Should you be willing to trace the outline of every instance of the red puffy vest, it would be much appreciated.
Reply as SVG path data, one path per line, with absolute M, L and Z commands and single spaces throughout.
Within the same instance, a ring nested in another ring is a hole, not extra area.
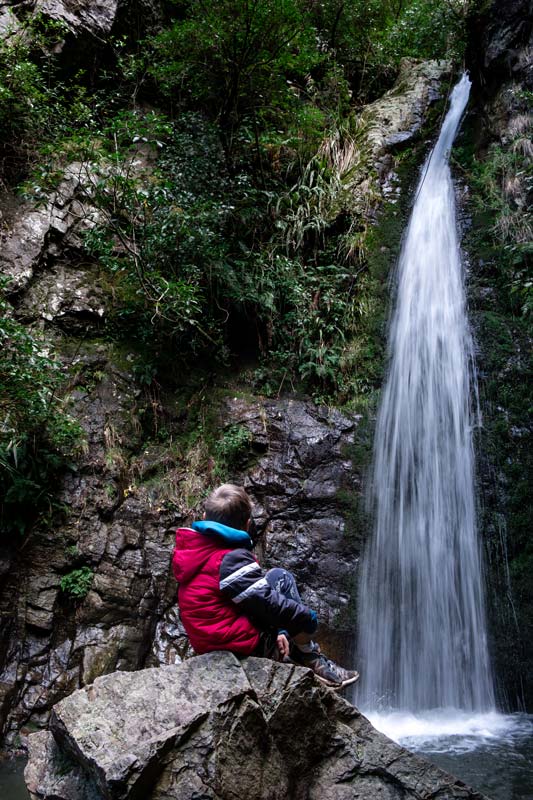
M 178 601 L 181 619 L 195 652 L 201 654 L 216 650 L 230 650 L 240 655 L 250 655 L 259 643 L 259 631 L 246 616 L 240 614 L 237 606 L 223 596 L 219 588 L 219 570 L 223 557 L 232 549 L 221 547 L 220 540 L 187 528 L 179 528 L 176 533 L 176 545 L 172 563 L 174 575 L 179 584 L 178 591 Z

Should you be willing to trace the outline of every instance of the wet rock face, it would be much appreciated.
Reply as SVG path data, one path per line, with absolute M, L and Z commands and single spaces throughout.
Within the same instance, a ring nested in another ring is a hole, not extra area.
M 366 138 L 371 158 L 377 173 L 380 193 L 384 199 L 395 202 L 400 189 L 396 172 L 394 154 L 402 148 L 412 144 L 426 122 L 428 113 L 432 105 L 443 96 L 443 83 L 451 74 L 451 65 L 445 61 L 421 61 L 405 58 L 401 63 L 399 76 L 393 88 L 376 101 L 365 108 L 361 118 L 366 128 Z
M 69 692 L 114 669 L 135 670 L 146 664 L 175 664 L 192 654 L 175 605 L 176 584 L 169 571 L 176 525 L 186 521 L 165 508 L 165 495 L 153 480 L 139 481 L 140 462 L 150 475 L 152 451 L 144 450 L 138 417 L 139 392 L 123 354 L 121 364 L 112 347 L 103 343 L 88 348 L 80 347 L 74 359 L 79 380 L 70 393 L 71 408 L 86 431 L 87 450 L 75 472 L 66 476 L 59 497 L 68 509 L 64 520 L 50 531 L 37 534 L 13 558 L 0 595 L 0 615 L 5 650 L 1 652 L 0 693 L 3 704 L 3 726 L 9 744 L 23 723 L 46 724 L 52 705 Z M 259 458 L 244 480 L 255 504 L 258 525 L 265 531 L 261 548 L 265 566 L 282 565 L 295 572 L 305 600 L 319 612 L 322 624 L 320 635 L 336 653 L 346 649 L 353 630 L 352 584 L 358 550 L 345 535 L 343 486 L 355 493 L 359 482 L 346 451 L 353 440 L 357 421 L 301 401 L 231 401 L 220 407 L 221 425 L 247 425 Z M 60 589 L 61 578 L 82 567 L 89 567 L 94 574 L 88 595 L 77 601 Z M 178 496 L 186 479 L 175 466 L 175 456 L 163 449 L 156 458 L 164 462 L 167 482 Z
M 365 108 L 363 118 L 369 126 L 368 138 L 377 157 L 381 157 L 398 146 L 404 145 L 414 138 L 425 122 L 429 106 L 441 97 L 443 79 L 451 74 L 451 65 L 445 61 L 419 61 L 407 58 L 402 60 L 399 76 L 394 87 L 380 98 Z
M 533 3 L 529 0 L 493 0 L 492 4 L 485 11 L 481 19 L 475 20 L 476 30 L 472 31 L 470 48 L 472 60 L 481 74 L 483 83 L 493 85 L 499 81 L 511 78 L 516 73 L 524 70 L 524 48 L 532 44 L 533 22 Z M 529 88 L 533 87 L 533 78 L 532 69 L 525 70 L 525 78 Z
M 353 706 L 317 682 L 310 670 L 253 657 L 240 662 L 232 654 L 220 652 L 194 658 L 179 666 L 108 675 L 59 703 L 54 709 L 49 732 L 36 733 L 29 737 L 30 758 L 25 775 L 32 800 L 122 800 L 141 797 L 145 800 L 184 800 L 195 797 L 211 800 L 283 800 L 288 797 L 312 800 L 347 800 L 353 798 L 400 800 L 446 799 L 483 800 L 480 794 L 379 734 Z
M 350 602 L 360 542 L 354 543 L 349 537 L 345 521 L 346 503 L 360 491 L 360 480 L 354 469 L 349 453 L 357 427 L 357 418 L 345 416 L 336 410 L 322 408 L 292 400 L 270 401 L 253 405 L 237 400 L 227 402 L 229 417 L 236 422 L 246 425 L 252 434 L 252 445 L 258 450 L 263 446 L 267 451 L 245 478 L 245 487 L 255 501 L 254 516 L 263 535 L 261 541 L 267 567 L 283 565 L 295 574 L 308 604 L 316 609 L 322 622 L 330 627 L 339 616 L 339 612 Z
M 79 35 L 84 32 L 97 36 L 105 36 L 110 33 L 117 14 L 118 0 L 37 0 L 34 7 L 36 12 L 40 12 L 51 19 L 63 22 L 71 33 Z
M 134 414 L 138 392 L 130 375 L 111 360 L 110 350 L 103 344 L 84 349 L 80 346 L 73 360 L 79 369 L 78 384 L 72 388 L 70 402 L 87 435 L 87 451 L 74 472 L 66 476 L 57 498 L 65 507 L 64 519 L 57 517 L 51 530 L 36 531 L 20 550 L 12 551 L 10 569 L 3 576 L 0 598 L 0 621 L 4 646 L 0 654 L 0 696 L 2 700 L 2 722 L 12 734 L 30 718 L 37 724 L 46 721 L 52 704 L 86 680 L 116 668 L 133 669 L 139 666 L 149 645 L 154 615 L 167 585 L 169 553 L 174 539 L 156 513 L 137 496 L 128 496 L 123 453 L 134 447 L 140 435 Z M 90 592 L 81 601 L 60 590 L 61 578 L 83 567 L 94 573 Z
M 479 525 L 487 553 L 488 590 L 487 597 L 491 627 L 491 648 L 495 677 L 502 705 L 516 709 L 533 708 L 533 604 L 531 590 L 530 531 L 532 510 L 528 482 L 532 467 L 532 425 L 529 396 L 526 387 L 531 385 L 531 326 L 526 318 L 521 318 L 516 301 L 509 293 L 508 281 L 522 268 L 519 261 L 510 270 L 501 254 L 515 246 L 504 232 L 496 242 L 490 228 L 498 222 L 498 215 L 488 205 L 487 214 L 476 220 L 477 200 L 467 208 L 473 214 L 474 236 L 468 241 L 469 259 L 469 303 L 477 348 L 476 357 L 483 424 L 478 437 L 478 464 L 480 507 Z M 528 210 L 531 206 L 531 190 L 526 177 L 531 171 L 531 138 L 533 122 L 528 94 L 533 88 L 533 5 L 530 0 L 494 0 L 477 20 L 470 34 L 468 67 L 474 77 L 470 130 L 471 143 L 479 166 L 496 157 L 501 160 L 501 181 L 494 191 L 501 196 L 501 206 L 529 225 Z M 512 192 L 508 189 L 511 176 L 514 180 Z

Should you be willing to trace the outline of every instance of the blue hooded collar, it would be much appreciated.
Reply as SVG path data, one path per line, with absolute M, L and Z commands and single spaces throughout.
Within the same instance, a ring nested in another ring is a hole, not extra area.
M 236 529 L 218 522 L 204 520 L 200 521 L 196 521 L 192 523 L 192 529 L 199 533 L 207 535 L 215 535 L 220 537 L 231 547 L 244 547 L 251 550 L 253 546 L 252 540 L 246 531 Z

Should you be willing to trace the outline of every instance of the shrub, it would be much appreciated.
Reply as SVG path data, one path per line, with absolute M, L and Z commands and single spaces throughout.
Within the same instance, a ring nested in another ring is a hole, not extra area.
M 25 533 L 35 520 L 49 512 L 53 506 L 55 485 L 58 474 L 70 464 L 70 460 L 82 443 L 81 427 L 64 411 L 58 391 L 61 381 L 61 366 L 48 352 L 46 344 L 9 316 L 9 304 L 0 300 L 0 533 Z
M 412 0 L 405 4 L 396 17 L 392 17 L 383 32 L 377 52 L 396 63 L 404 56 L 430 59 L 451 58 L 458 62 L 462 59 L 465 47 L 466 27 L 468 16 L 477 4 L 477 0 L 443 0 L 437 3 L 432 0 Z
M 193 354 L 219 357 L 231 344 L 227 321 L 232 316 L 255 331 L 257 352 L 274 367 L 269 379 L 270 390 L 287 378 L 322 392 L 335 390 L 341 376 L 346 344 L 361 309 L 360 285 L 345 261 L 353 241 L 349 223 L 347 228 L 338 220 L 349 216 L 352 181 L 363 161 L 359 142 L 361 130 L 332 132 L 297 184 L 276 201 L 276 194 L 255 187 L 249 164 L 233 175 L 227 168 L 217 128 L 199 114 L 189 113 L 164 132 L 158 166 L 148 183 L 126 172 L 133 140 L 139 137 L 133 124 L 126 136 L 115 131 L 112 139 L 124 144 L 115 161 L 103 161 L 97 178 L 87 186 L 91 204 L 98 205 L 102 222 L 90 230 L 85 241 L 91 253 L 110 271 L 114 284 L 116 333 L 133 337 L 154 352 L 167 353 L 171 345 L 187 360 Z
M 86 566 L 79 569 L 74 570 L 62 577 L 60 583 L 61 591 L 68 595 L 72 598 L 78 600 L 83 599 L 88 593 L 92 584 L 94 576 L 94 571 L 89 567 Z
M 187 114 L 168 132 L 158 168 L 148 183 L 128 174 L 127 163 L 131 156 L 127 149 L 120 152 L 120 157 L 111 168 L 104 163 L 99 178 L 90 185 L 91 202 L 99 208 L 103 222 L 92 229 L 85 240 L 89 250 L 113 274 L 119 301 L 115 321 L 123 327 L 131 319 L 137 330 L 136 337 L 168 339 L 191 353 L 221 346 L 221 322 L 227 318 L 229 304 L 246 302 L 247 281 L 243 279 L 244 263 L 249 253 L 248 239 L 252 239 L 265 201 L 253 187 L 248 174 L 228 175 L 216 129 L 200 116 Z
M 240 466 L 242 461 L 249 453 L 252 436 L 250 431 L 244 425 L 233 425 L 224 430 L 222 437 L 217 441 L 214 447 L 215 463 L 214 477 L 221 480 L 225 479 L 230 473 Z
M 32 162 L 43 145 L 68 132 L 82 128 L 92 121 L 92 112 L 85 91 L 76 80 L 64 84 L 59 77 L 56 64 L 56 58 L 53 54 L 54 46 L 64 35 L 65 25 L 59 21 L 50 20 L 39 14 L 33 14 L 3 34 L 0 43 L 0 154 L 3 174 L 10 180 L 18 180 L 25 175 L 27 164 Z
M 506 289 L 510 305 L 526 316 L 533 314 L 533 281 L 531 277 L 531 258 L 533 251 L 533 217 L 531 213 L 530 198 L 533 185 L 533 152 L 524 151 L 521 146 L 524 136 L 533 126 L 533 120 L 530 115 L 524 115 L 523 125 L 518 127 L 507 143 L 493 143 L 483 158 L 471 162 L 469 176 L 474 188 L 478 214 L 483 217 L 483 226 L 488 232 L 484 235 L 494 249 L 492 255 L 497 265 L 495 280 Z
M 167 94 L 202 108 L 220 125 L 227 151 L 233 151 L 234 138 L 245 121 L 261 127 L 275 118 L 276 124 L 285 110 L 294 106 L 297 101 L 286 79 L 302 78 L 325 57 L 317 49 L 315 33 L 297 0 L 257 0 L 251 3 L 244 0 L 220 0 L 216 3 L 199 0 L 189 5 L 183 18 L 153 39 L 155 55 L 150 71 L 159 85 Z

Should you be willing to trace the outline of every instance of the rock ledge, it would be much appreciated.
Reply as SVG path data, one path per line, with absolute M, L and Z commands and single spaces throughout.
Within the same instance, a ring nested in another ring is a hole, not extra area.
M 456 798 L 483 800 L 482 795 L 384 737 L 351 704 L 317 682 L 310 670 L 257 658 L 240 661 L 231 654 L 220 652 L 197 657 L 178 665 L 131 672 L 116 672 L 103 677 L 55 705 L 49 729 L 29 736 L 30 758 L 25 775 L 32 800 L 199 800 L 346 800 L 350 798 L 390 800 L 449 800 Z

